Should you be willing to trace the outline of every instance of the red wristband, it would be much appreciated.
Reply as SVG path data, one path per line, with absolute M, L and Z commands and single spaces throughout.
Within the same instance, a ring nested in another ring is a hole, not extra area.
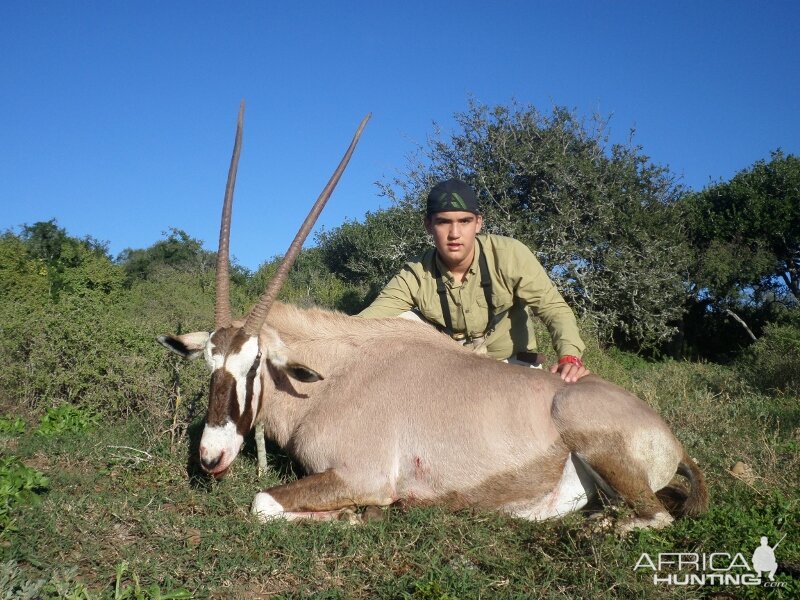
M 568 363 L 577 365 L 579 367 L 585 367 L 581 359 L 575 356 L 567 355 L 560 358 L 558 362 L 559 365 L 566 364 Z

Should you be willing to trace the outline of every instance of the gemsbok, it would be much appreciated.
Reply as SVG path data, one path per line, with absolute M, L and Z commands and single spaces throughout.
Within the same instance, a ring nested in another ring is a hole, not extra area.
M 314 222 L 345 169 L 369 116 L 361 123 L 343 159 L 307 217 L 258 303 L 242 321 L 233 321 L 229 296 L 229 240 L 232 201 L 242 134 L 243 106 L 240 111 L 223 206 L 217 262 L 215 330 L 158 338 L 164 346 L 186 358 L 204 357 L 211 371 L 208 411 L 199 449 L 201 468 L 218 478 L 226 472 L 242 447 L 244 436 L 258 424 L 305 469 L 305 477 L 256 493 L 251 511 L 261 519 L 331 519 L 358 507 L 403 504 L 427 504 L 495 510 L 526 519 L 546 519 L 581 509 L 598 490 L 625 502 L 634 514 L 617 526 L 624 532 L 636 527 L 665 527 L 678 515 L 695 515 L 707 509 L 708 495 L 703 474 L 659 415 L 639 398 L 593 374 L 569 385 L 550 372 L 505 364 L 469 351 L 427 325 L 403 319 L 361 319 L 321 309 L 303 309 L 274 301 Z M 669 484 L 677 473 L 688 479 L 688 488 Z

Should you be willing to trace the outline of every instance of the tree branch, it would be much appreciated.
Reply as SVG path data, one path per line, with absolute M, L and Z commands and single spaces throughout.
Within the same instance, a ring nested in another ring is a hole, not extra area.
M 725 313 L 732 317 L 736 321 L 744 328 L 754 343 L 757 339 L 744 320 L 731 310 L 726 308 Z

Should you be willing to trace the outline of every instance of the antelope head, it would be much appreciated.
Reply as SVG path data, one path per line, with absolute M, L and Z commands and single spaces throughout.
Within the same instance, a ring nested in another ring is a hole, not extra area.
M 244 102 L 239 111 L 235 141 L 223 204 L 216 270 L 215 328 L 213 332 L 197 332 L 174 336 L 159 336 L 158 342 L 188 360 L 203 356 L 211 371 L 208 411 L 200 445 L 200 464 L 205 471 L 218 477 L 225 473 L 241 448 L 245 434 L 253 428 L 260 405 L 261 391 L 261 374 L 266 362 L 295 379 L 306 382 L 316 381 L 323 378 L 312 369 L 289 359 L 279 338 L 264 327 L 268 313 L 301 249 L 302 245 L 346 167 L 370 115 L 362 120 L 347 151 L 303 223 L 262 296 L 243 321 L 234 322 L 232 318 L 229 289 L 229 243 L 233 194 L 241 145 Z

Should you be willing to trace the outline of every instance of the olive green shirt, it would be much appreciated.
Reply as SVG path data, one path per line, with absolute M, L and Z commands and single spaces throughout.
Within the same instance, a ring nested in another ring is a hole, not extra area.
M 486 256 L 492 287 L 492 301 L 497 315 L 504 314 L 485 341 L 487 355 L 501 360 L 522 351 L 537 352 L 537 346 L 531 321 L 528 316 L 528 308 L 547 325 L 558 357 L 569 355 L 580 357 L 585 347 L 580 337 L 574 315 L 532 252 L 523 243 L 508 237 L 488 234 L 478 236 Z M 445 284 L 454 333 L 475 337 L 482 336 L 488 327 L 489 311 L 484 292 L 481 288 L 478 258 L 481 246 L 476 242 L 474 259 L 462 282 L 458 282 L 438 258 L 435 248 L 431 248 L 420 257 L 407 263 L 397 275 L 392 278 L 371 305 L 358 315 L 369 318 L 395 316 L 412 309 L 418 310 L 424 318 L 441 328 L 445 326 L 435 275 L 434 260 L 438 266 Z

